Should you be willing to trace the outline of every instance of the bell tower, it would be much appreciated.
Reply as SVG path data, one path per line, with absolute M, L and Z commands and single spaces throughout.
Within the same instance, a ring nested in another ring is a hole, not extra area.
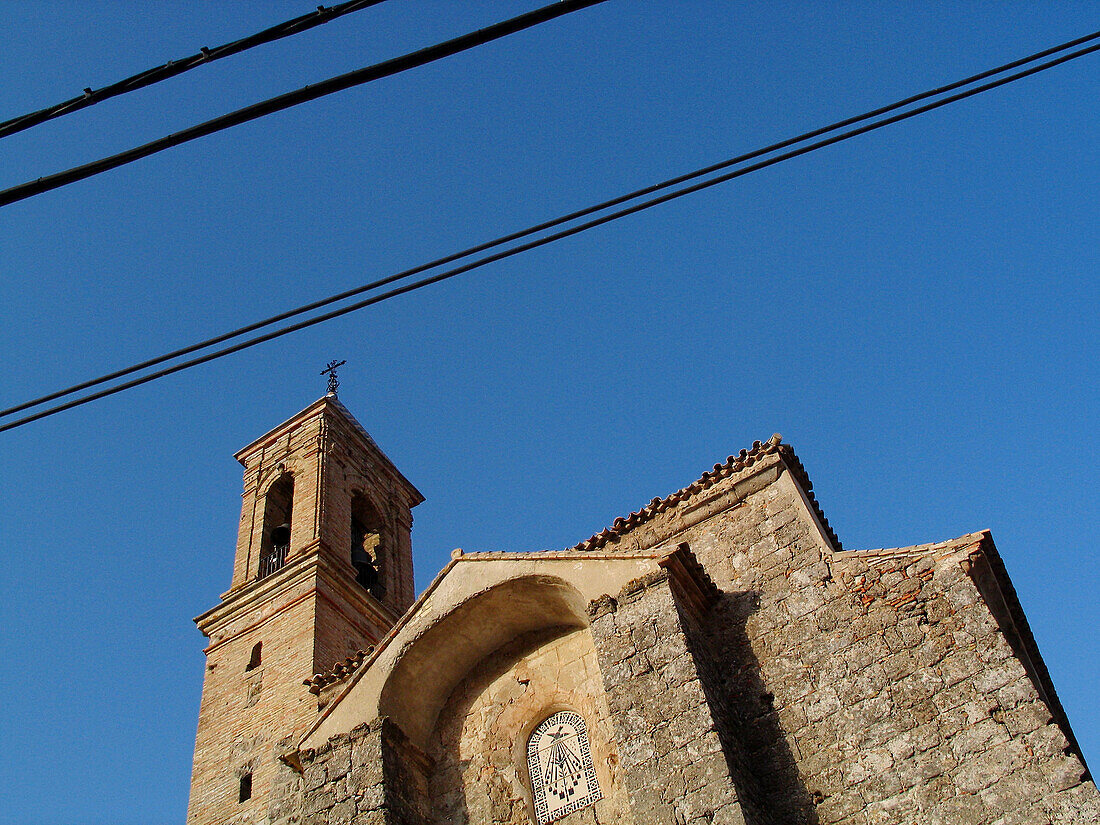
M 318 715 L 318 702 L 303 683 L 341 660 L 379 641 L 414 600 L 410 510 L 424 499 L 331 392 L 235 454 L 244 469 L 243 503 L 231 584 L 218 605 L 194 620 L 209 640 L 193 767 L 188 825 L 260 821 L 266 814 L 266 801 L 280 741 L 305 731 Z

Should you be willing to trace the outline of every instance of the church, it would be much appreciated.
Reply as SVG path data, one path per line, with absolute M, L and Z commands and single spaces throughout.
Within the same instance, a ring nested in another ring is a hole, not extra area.
M 1100 799 L 1002 561 L 988 531 L 901 549 L 844 550 L 817 503 L 805 468 L 778 434 L 724 459 L 686 487 L 649 503 L 562 552 L 455 552 L 422 594 L 413 592 L 412 511 L 423 499 L 332 391 L 236 453 L 244 469 L 243 504 L 230 588 L 196 622 L 208 641 L 188 814 L 188 825 L 445 825 L 595 825 L 863 825 L 882 824 L 1051 825 L 1100 821 Z

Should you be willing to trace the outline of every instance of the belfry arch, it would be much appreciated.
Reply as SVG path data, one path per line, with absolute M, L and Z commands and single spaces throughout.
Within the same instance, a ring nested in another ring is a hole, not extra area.
M 264 578 L 282 568 L 289 553 L 291 534 L 294 491 L 294 477 L 285 471 L 268 489 L 264 502 L 264 514 L 259 565 L 256 578 Z
M 363 492 L 355 492 L 352 496 L 350 506 L 351 515 L 350 526 L 350 561 L 356 572 L 356 582 L 379 601 L 385 597 L 392 574 L 392 538 L 388 533 L 383 517 L 368 497 Z

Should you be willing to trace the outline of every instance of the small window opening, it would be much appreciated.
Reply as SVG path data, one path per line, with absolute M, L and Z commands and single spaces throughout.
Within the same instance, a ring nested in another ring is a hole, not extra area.
M 383 566 L 384 548 L 381 531 L 381 519 L 375 510 L 363 496 L 356 496 L 352 502 L 351 535 L 351 561 L 356 570 L 356 581 L 373 596 L 381 601 L 386 592 Z
M 253 776 L 251 772 L 241 775 L 239 782 L 239 803 L 242 803 L 250 799 L 252 795 L 252 782 Z
M 246 672 L 254 670 L 260 666 L 262 659 L 262 642 L 257 642 L 252 649 L 250 659 L 246 668 Z
M 265 501 L 263 535 L 258 576 L 263 578 L 272 574 L 281 568 L 285 563 L 289 548 L 291 533 L 291 517 L 293 502 L 293 477 L 288 474 L 282 477 L 269 489 Z

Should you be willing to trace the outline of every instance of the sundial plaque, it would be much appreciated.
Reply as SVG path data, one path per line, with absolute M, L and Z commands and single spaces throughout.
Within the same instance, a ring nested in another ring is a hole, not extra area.
M 550 716 L 536 727 L 528 741 L 527 756 L 537 822 L 541 825 L 557 820 L 572 812 L 593 804 L 602 798 L 594 767 L 585 722 L 579 714 L 569 711 L 560 711 Z

